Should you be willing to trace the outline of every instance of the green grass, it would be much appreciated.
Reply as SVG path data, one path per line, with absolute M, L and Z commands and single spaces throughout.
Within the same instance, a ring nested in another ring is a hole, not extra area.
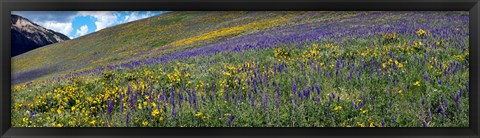
M 357 38 L 353 35 L 336 39 L 328 38 L 320 40 L 279 44 L 263 49 L 250 49 L 238 52 L 225 51 L 210 55 L 203 55 L 156 65 L 144 65 L 134 68 L 118 68 L 100 73 L 80 76 L 44 83 L 35 80 L 31 85 L 12 85 L 12 126 L 17 127 L 198 127 L 424 127 L 423 121 L 429 127 L 469 127 L 469 98 L 467 90 L 469 81 L 468 54 L 468 38 L 461 35 L 446 36 L 450 40 L 437 45 L 438 39 L 429 35 L 421 36 L 414 33 L 397 34 L 391 41 L 383 32 L 367 38 Z M 221 39 L 229 39 L 220 37 L 153 53 L 162 54 L 182 51 Z M 348 26 L 351 16 L 347 12 L 334 14 L 347 19 L 339 21 Z M 130 57 L 112 57 L 104 61 L 109 63 L 124 60 L 130 60 Z M 376 18 L 375 23 L 395 18 L 387 14 Z M 305 18 L 305 22 L 315 20 L 334 18 L 327 16 L 316 18 Z M 238 12 L 248 17 L 258 17 L 253 13 Z M 446 65 L 458 65 L 455 71 L 439 64 Z M 235 14 L 226 14 L 232 20 L 240 17 Z M 276 17 L 275 15 L 263 14 L 259 17 Z M 100 51 L 90 51 L 99 55 L 105 54 Z M 190 16 L 180 21 L 191 19 L 198 16 Z M 197 11 L 183 13 L 196 15 Z M 138 27 L 135 23 L 123 25 Z M 465 51 L 457 45 L 467 46 Z M 444 109 L 437 113 L 438 106 Z M 428 74 L 428 80 L 424 78 L 424 74 Z M 317 86 L 322 90 L 318 94 Z M 459 96 L 459 101 L 455 100 L 455 96 Z M 31 117 L 33 110 L 37 114 Z M 445 118 L 441 112 L 445 110 Z M 285 63 L 283 68 L 278 66 Z M 223 13 L 210 13 L 214 15 Z M 431 44 L 436 44 L 434 49 Z M 463 94 L 458 94 L 461 89 Z

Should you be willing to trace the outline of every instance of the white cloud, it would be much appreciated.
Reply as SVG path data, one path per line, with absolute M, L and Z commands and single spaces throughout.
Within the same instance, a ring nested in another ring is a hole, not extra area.
M 13 11 L 10 13 L 14 14 L 19 15 L 28 19 L 34 22 L 39 22 L 43 21 L 52 20 L 59 22 L 71 22 L 76 15 L 78 14 L 77 11 Z
M 129 22 L 137 20 L 146 18 L 154 15 L 153 14 L 153 13 L 149 11 L 147 12 L 145 13 L 147 14 L 139 14 L 139 12 L 137 11 L 132 12 L 130 15 L 125 16 L 124 22 Z
M 81 28 L 76 30 L 76 34 L 79 38 L 79 36 L 83 36 L 83 35 L 87 34 L 87 33 L 89 29 L 87 25 L 84 25 L 80 27 Z
M 95 22 L 96 28 L 95 32 L 105 28 L 116 24 L 117 23 L 118 13 L 113 11 L 81 11 L 80 10 L 79 15 L 84 16 L 91 16 L 95 18 L 96 20 Z
M 62 22 L 50 21 L 47 21 L 43 22 L 39 22 L 37 23 L 44 27 L 61 33 L 65 35 L 69 36 L 73 29 L 72 24 L 71 22 Z
M 84 35 L 90 30 L 98 31 L 108 27 L 127 22 L 133 21 L 150 17 L 159 14 L 149 11 L 145 12 L 133 11 L 134 12 L 126 11 L 128 12 L 122 11 L 64 11 L 26 11 L 28 12 L 20 11 L 15 11 L 11 14 L 17 14 L 26 17 L 36 23 L 44 27 L 61 33 L 66 35 L 71 38 L 75 38 L 79 36 Z M 82 26 L 79 28 L 73 28 L 73 20 L 78 16 L 87 16 L 92 18 L 96 28 L 95 29 L 87 26 Z M 160 13 L 165 13 L 164 11 Z

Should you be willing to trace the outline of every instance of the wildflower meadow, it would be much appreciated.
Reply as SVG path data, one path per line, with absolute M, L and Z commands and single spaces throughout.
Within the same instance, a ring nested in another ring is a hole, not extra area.
M 139 21 L 112 27 L 88 36 L 49 46 L 12 58 L 12 127 L 19 127 L 469 127 L 469 20 L 467 11 L 371 11 L 365 12 L 355 11 L 274 11 L 222 12 L 208 11 L 188 12 L 177 11 Z M 58 58 L 61 54 L 70 51 L 76 51 L 67 58 Z

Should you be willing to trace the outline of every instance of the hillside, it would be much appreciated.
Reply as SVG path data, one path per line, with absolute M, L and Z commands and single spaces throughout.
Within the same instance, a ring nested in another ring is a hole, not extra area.
M 339 11 L 243 12 L 235 11 L 223 12 L 189 11 L 185 12 L 173 12 L 113 27 L 76 39 L 40 48 L 13 58 L 12 97 L 12 126 L 17 127 L 469 127 L 469 19 L 467 11 L 371 11 L 367 12 Z
M 63 34 L 45 28 L 37 24 L 36 24 L 25 18 L 17 15 L 11 15 L 11 45 L 15 47 L 12 50 L 12 57 L 16 56 L 34 49 L 47 45 L 68 40 L 70 39 Z
M 159 55 L 203 45 L 214 42 L 219 40 L 231 38 L 266 30 L 273 27 L 279 27 L 293 25 L 329 16 L 335 17 L 350 16 L 358 13 L 340 13 L 284 12 L 193 12 L 172 12 L 133 22 L 119 25 L 88 35 L 69 41 L 52 45 L 12 58 L 12 63 L 13 83 L 17 83 L 29 81 L 36 78 L 69 71 L 97 68 L 106 65 L 113 65 L 141 59 L 145 59 Z M 301 18 L 304 16 L 312 16 L 308 18 Z

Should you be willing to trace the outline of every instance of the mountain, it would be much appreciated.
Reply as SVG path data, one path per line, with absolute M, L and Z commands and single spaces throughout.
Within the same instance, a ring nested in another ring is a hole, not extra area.
M 45 28 L 23 17 L 16 15 L 11 15 L 11 37 L 12 53 L 12 57 L 19 55 L 37 48 L 47 45 L 68 40 L 70 39 L 63 34 Z

